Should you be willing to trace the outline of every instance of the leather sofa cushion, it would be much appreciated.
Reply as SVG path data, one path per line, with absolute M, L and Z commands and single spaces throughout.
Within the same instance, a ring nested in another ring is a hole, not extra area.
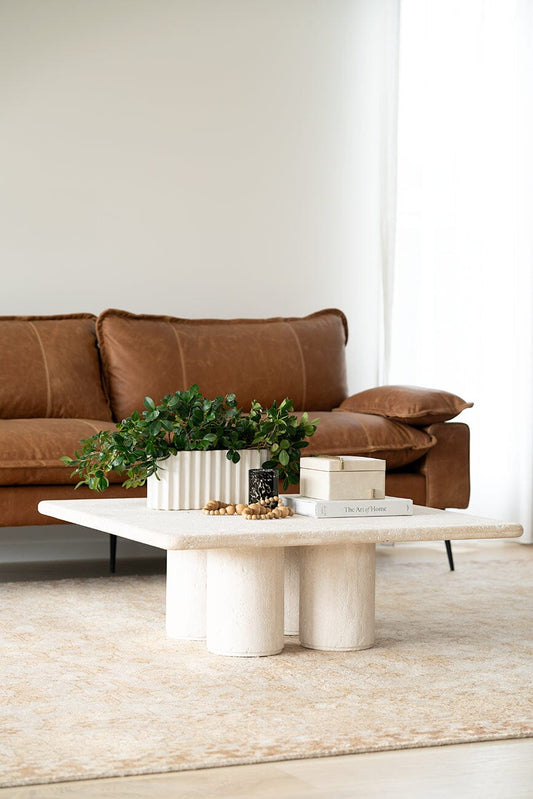
M 72 314 L 74 315 L 48 316 L 0 317 L 0 418 L 42 418 L 47 417 L 86 418 L 111 420 L 111 412 L 102 387 L 95 331 L 95 317 L 89 314 Z
M 454 418 L 464 409 L 472 407 L 474 403 L 469 403 L 454 394 L 441 390 L 411 386 L 385 385 L 363 391 L 345 399 L 340 406 L 340 410 L 376 414 L 399 422 L 403 422 L 416 426 L 423 426 L 440 422 L 445 422 Z
M 386 459 L 387 469 L 395 469 L 417 460 L 427 453 L 436 443 L 436 438 L 424 431 L 374 415 L 359 413 L 344 412 L 336 410 L 331 412 L 310 411 L 310 418 L 319 418 L 320 422 L 314 435 L 310 440 L 310 445 L 302 453 L 306 455 L 319 454 L 338 454 L 367 456 Z
M 53 485 L 41 484 L 39 485 L 9 486 L 0 486 L 0 526 L 43 525 L 57 525 L 65 523 L 53 517 L 47 517 L 38 512 L 38 503 L 42 500 L 62 500 L 95 499 L 98 495 L 107 499 L 120 498 L 146 497 L 146 487 L 125 489 L 119 485 L 111 485 L 103 495 L 95 493 L 86 486 L 81 486 L 75 491 L 73 485 Z
M 114 423 L 105 420 L 75 419 L 32 418 L 30 419 L 0 419 L 0 485 L 26 485 L 53 484 L 64 485 L 78 482 L 77 476 L 70 478 L 71 470 L 58 459 L 65 455 L 73 457 L 80 441 L 89 437 L 100 430 L 115 428 Z M 115 475 L 109 475 L 112 482 L 119 482 L 120 478 Z
M 89 437 L 99 430 L 114 428 L 114 424 L 103 420 L 73 419 L 0 419 L 0 450 L 3 454 L 0 463 L 0 485 L 29 485 L 52 484 L 65 485 L 77 482 L 77 476 L 70 478 L 71 470 L 60 462 L 60 457 L 64 455 L 73 456 L 81 440 Z M 311 418 L 320 417 L 320 424 L 304 454 L 347 454 L 366 455 L 386 459 L 388 469 L 402 466 L 420 458 L 435 444 L 436 439 L 425 432 L 372 415 L 324 411 L 311 413 Z M 110 477 L 111 482 L 121 482 L 121 478 L 113 473 Z
M 340 310 L 324 310 L 302 318 L 243 319 L 233 320 L 203 319 L 183 319 L 167 316 L 139 315 L 111 309 L 102 313 L 97 319 L 97 335 L 101 352 L 105 381 L 115 419 L 120 420 L 142 407 L 145 395 L 158 402 L 165 394 L 187 389 L 195 382 L 208 398 L 235 392 L 239 404 L 247 410 L 254 399 L 267 406 L 288 396 L 293 400 L 295 410 L 319 407 L 331 410 L 347 396 L 345 349 L 348 322 Z

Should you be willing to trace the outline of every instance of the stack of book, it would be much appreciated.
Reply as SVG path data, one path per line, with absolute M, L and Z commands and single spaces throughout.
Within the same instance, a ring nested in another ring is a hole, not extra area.
M 296 514 L 320 518 L 388 516 L 413 515 L 413 500 L 387 496 L 381 499 L 328 500 L 309 497 L 299 494 L 283 495 L 283 503 L 291 508 Z
M 367 457 L 342 455 L 304 457 L 300 458 L 300 488 L 303 494 L 283 496 L 283 502 L 297 514 L 321 518 L 413 515 L 413 500 L 385 496 L 385 460 Z

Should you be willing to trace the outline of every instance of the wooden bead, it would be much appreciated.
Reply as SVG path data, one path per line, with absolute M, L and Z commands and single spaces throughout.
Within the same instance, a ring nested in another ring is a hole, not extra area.
M 294 515 L 294 511 L 287 506 L 284 506 L 281 497 L 275 497 L 266 497 L 250 505 L 246 505 L 242 503 L 227 503 L 217 500 L 209 500 L 201 511 L 204 515 L 218 516 L 240 514 L 247 520 L 276 519 L 286 518 Z M 277 503 L 277 507 L 273 508 L 272 503 Z

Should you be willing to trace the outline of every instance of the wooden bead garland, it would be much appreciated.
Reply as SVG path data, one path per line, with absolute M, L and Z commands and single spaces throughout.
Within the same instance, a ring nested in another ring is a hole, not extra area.
M 291 508 L 284 506 L 281 498 L 277 496 L 263 499 L 258 502 L 247 505 L 240 503 L 235 504 L 214 500 L 209 500 L 201 511 L 206 515 L 240 515 L 247 520 L 272 519 L 279 519 L 293 516 L 294 512 Z

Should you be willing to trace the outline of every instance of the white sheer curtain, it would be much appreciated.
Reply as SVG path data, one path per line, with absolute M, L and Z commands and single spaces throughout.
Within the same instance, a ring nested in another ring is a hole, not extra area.
M 533 542 L 533 321 L 533 171 L 532 167 L 533 5 L 529 0 L 403 0 L 401 13 L 399 101 L 397 226 L 390 358 L 384 369 L 387 381 L 447 388 L 476 404 L 459 418 L 471 426 L 472 495 L 470 509 L 478 514 L 520 521 L 526 529 L 524 540 Z

